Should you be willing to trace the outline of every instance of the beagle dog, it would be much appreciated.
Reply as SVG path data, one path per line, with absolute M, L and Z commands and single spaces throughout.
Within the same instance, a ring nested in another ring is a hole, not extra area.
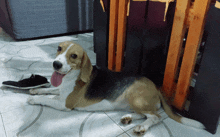
M 131 121 L 148 117 L 146 121 L 134 128 L 134 132 L 138 134 L 144 134 L 148 129 L 150 127 L 160 122 L 160 116 L 157 112 L 162 103 L 163 108 L 168 116 L 172 119 L 180 123 L 202 129 L 204 128 L 203 124 L 197 121 L 183 117 L 174 113 L 152 81 L 145 77 L 128 74 L 121 72 L 114 72 L 106 70 L 102 70 L 92 66 L 87 54 L 81 46 L 72 42 L 68 41 L 62 43 L 58 46 L 57 55 L 53 63 L 54 72 L 51 78 L 51 84 L 55 86 L 55 88 L 47 88 L 31 89 L 29 94 L 55 94 L 55 98 L 49 98 L 45 96 L 32 96 L 27 100 L 31 104 L 38 104 L 48 106 L 59 110 L 68 111 L 72 110 L 85 111 L 129 111 L 132 113 L 122 116 L 121 121 L 124 124 L 129 124 Z

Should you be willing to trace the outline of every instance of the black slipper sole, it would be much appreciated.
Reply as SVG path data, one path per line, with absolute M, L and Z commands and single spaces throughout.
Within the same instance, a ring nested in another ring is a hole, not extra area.
M 39 85 L 28 87 L 19 87 L 10 85 L 2 84 L 2 86 L 13 88 L 18 89 L 32 89 L 42 87 L 49 87 L 52 85 L 50 83 L 47 83 Z

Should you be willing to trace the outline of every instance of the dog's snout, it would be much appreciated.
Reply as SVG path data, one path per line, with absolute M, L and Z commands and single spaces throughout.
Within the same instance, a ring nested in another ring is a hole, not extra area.
M 62 69 L 62 65 L 63 66 L 61 62 L 57 61 L 54 61 L 53 64 L 53 66 L 55 70 L 59 70 L 61 67 Z

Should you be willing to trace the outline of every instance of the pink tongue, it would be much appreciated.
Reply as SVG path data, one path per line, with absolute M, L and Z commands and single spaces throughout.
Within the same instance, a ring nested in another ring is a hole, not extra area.
M 57 87 L 62 83 L 62 79 L 65 75 L 60 74 L 56 72 L 54 72 L 51 78 L 51 84 L 56 87 Z

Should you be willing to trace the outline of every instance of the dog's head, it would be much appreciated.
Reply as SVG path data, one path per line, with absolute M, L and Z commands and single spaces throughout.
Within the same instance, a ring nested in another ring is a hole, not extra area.
M 53 67 L 56 72 L 57 73 L 61 75 L 65 75 L 71 71 L 78 70 L 80 70 L 80 77 L 82 81 L 86 82 L 89 80 L 92 70 L 92 66 L 90 60 L 87 55 L 87 54 L 81 46 L 75 43 L 68 41 L 66 42 L 62 42 L 58 47 L 57 51 L 57 55 L 53 63 Z

